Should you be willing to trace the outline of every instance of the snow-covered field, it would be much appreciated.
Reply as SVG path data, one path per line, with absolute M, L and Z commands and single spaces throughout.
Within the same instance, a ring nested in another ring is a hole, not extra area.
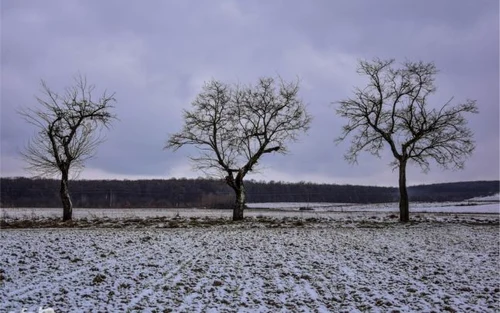
M 23 307 L 37 313 L 39 307 L 52 308 L 57 312 L 433 312 L 498 312 L 500 297 L 500 271 L 498 215 L 462 215 L 461 220 L 469 219 L 473 224 L 444 222 L 442 216 L 423 214 L 425 222 L 404 225 L 383 222 L 382 215 L 366 212 L 348 219 L 318 223 L 270 227 L 258 220 L 264 217 L 254 217 L 244 223 L 227 223 L 206 228 L 201 227 L 169 229 L 160 228 L 122 229 L 99 228 L 91 229 L 9 229 L 1 231 L 0 282 L 0 312 L 20 312 Z M 291 221 L 301 221 L 296 217 L 291 217 Z
M 2 209 L 2 225 L 32 225 L 49 228 L 2 229 L 0 259 L 0 312 L 38 312 L 38 308 L 52 308 L 57 312 L 444 312 L 500 312 L 499 203 L 480 203 L 470 206 L 465 203 L 423 204 L 413 205 L 410 216 L 414 223 L 404 225 L 397 223 L 397 204 L 363 205 L 329 204 L 255 204 L 245 211 L 246 221 L 242 223 L 230 223 L 231 210 L 177 209 L 74 209 L 75 222 L 69 226 L 52 218 L 60 218 L 62 209 Z M 300 211 L 304 207 L 314 210 Z
M 338 216 L 338 213 L 355 214 L 362 212 L 385 213 L 395 213 L 399 212 L 398 203 L 364 204 L 324 203 L 249 203 L 245 215 L 250 216 L 296 216 L 300 217 L 331 216 Z M 232 214 L 231 210 L 166 208 L 117 209 L 113 208 L 94 209 L 90 208 L 74 208 L 73 215 L 74 219 L 117 218 L 123 218 L 172 217 L 176 216 L 189 217 L 230 217 Z M 410 203 L 410 213 L 474 213 L 478 214 L 487 213 L 500 214 L 500 203 L 476 202 L 471 199 L 471 201 L 459 202 L 431 203 Z M 2 219 L 15 218 L 31 219 L 36 218 L 60 218 L 62 214 L 62 208 L 1 208 Z M 495 201 L 498 195 L 493 198 L 488 200 Z M 301 211 L 300 208 L 307 209 Z
M 264 208 L 293 211 L 303 209 L 309 209 L 318 212 L 399 212 L 399 203 L 363 204 L 329 203 L 256 203 L 247 205 L 253 209 Z M 421 213 L 425 212 L 434 213 L 500 213 L 500 203 L 472 202 L 460 202 L 426 203 L 410 203 L 410 213 Z

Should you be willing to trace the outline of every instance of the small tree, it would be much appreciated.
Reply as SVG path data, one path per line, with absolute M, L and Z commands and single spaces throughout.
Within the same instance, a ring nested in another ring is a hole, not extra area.
M 409 222 L 409 202 L 406 184 L 406 166 L 409 160 L 419 165 L 425 173 L 429 170 L 429 161 L 433 160 L 442 167 L 462 169 L 466 158 L 471 155 L 475 147 L 472 132 L 468 127 L 464 113 L 479 113 L 474 99 L 455 106 L 450 106 L 451 99 L 440 107 L 429 107 L 429 98 L 436 90 L 434 78 L 438 71 L 433 63 L 414 62 L 406 61 L 399 68 L 395 67 L 394 60 L 384 60 L 376 59 L 371 62 L 363 61 L 359 63 L 358 73 L 367 76 L 369 80 L 367 87 L 355 89 L 354 97 L 338 102 L 337 114 L 350 120 L 343 128 L 342 134 L 337 140 L 342 141 L 352 133 L 351 146 L 345 156 L 350 163 L 356 163 L 359 152 L 364 150 L 378 156 L 385 143 L 389 146 L 395 159 L 392 165 L 399 168 L 400 214 L 400 222 Z
M 204 85 L 203 90 L 192 103 L 193 110 L 184 110 L 184 126 L 181 132 L 171 135 L 166 146 L 176 150 L 185 145 L 193 145 L 200 151 L 200 155 L 191 158 L 196 168 L 210 174 L 215 172 L 225 178 L 226 183 L 232 188 L 236 196 L 236 200 L 233 211 L 233 220 L 242 220 L 245 203 L 245 190 L 243 181 L 247 173 L 254 171 L 258 162 L 263 155 L 274 152 L 286 153 L 286 143 L 297 139 L 298 134 L 307 130 L 311 120 L 302 101 L 298 98 L 299 82 L 287 83 L 282 80 L 277 81 L 272 78 L 260 78 L 256 86 L 231 86 L 215 80 L 210 81 Z
M 61 95 L 51 90 L 42 79 L 41 81 L 43 97 L 36 97 L 40 107 L 20 109 L 19 113 L 27 122 L 35 126 L 37 130 L 36 134 L 31 138 L 23 152 L 21 153 L 28 165 L 28 170 L 41 176 L 48 176 L 61 175 L 60 195 L 63 207 L 63 221 L 72 220 L 72 204 L 68 185 L 70 170 L 74 170 L 77 174 L 84 166 L 84 162 L 93 156 L 97 147 L 103 140 L 100 131 L 104 127 L 108 127 L 111 121 L 116 118 L 109 110 L 114 107 L 110 104 L 115 101 L 114 94 L 110 95 L 104 94 L 97 100 L 92 99 L 92 93 L 95 87 L 87 84 L 86 78 L 80 75 L 75 77 L 75 85 L 65 89 L 65 93 Z

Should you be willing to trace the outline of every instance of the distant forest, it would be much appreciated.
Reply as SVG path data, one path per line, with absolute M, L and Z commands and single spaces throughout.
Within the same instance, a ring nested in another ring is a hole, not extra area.
M 234 200 L 234 192 L 221 180 L 199 179 L 167 179 L 165 180 L 78 180 L 70 181 L 70 189 L 74 207 L 121 208 L 162 208 L 187 207 L 229 208 Z M 247 181 L 245 186 L 247 190 L 247 202 L 323 202 L 346 203 L 378 203 L 399 201 L 398 189 L 394 187 L 381 187 L 327 184 Z M 0 178 L 0 207 L 60 207 L 59 188 L 60 180 L 21 178 Z M 408 188 L 410 201 L 419 202 L 428 202 L 460 201 L 480 196 L 487 196 L 498 193 L 500 189 L 500 181 L 474 181 L 414 186 Z

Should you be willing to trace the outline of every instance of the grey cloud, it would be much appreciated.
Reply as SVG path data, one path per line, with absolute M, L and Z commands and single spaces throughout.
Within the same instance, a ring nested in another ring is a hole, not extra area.
M 269 156 L 261 162 L 264 169 L 271 169 L 274 176 L 267 179 L 314 177 L 335 182 L 354 181 L 394 185 L 387 159 L 380 160 L 368 154 L 361 155 L 358 166 L 347 165 L 342 156 L 348 144 L 335 145 L 333 141 L 344 122 L 335 116 L 333 102 L 350 96 L 353 86 L 362 86 L 364 80 L 355 73 L 357 59 L 375 57 L 434 61 L 441 71 L 438 77 L 438 92 L 434 100 L 438 104 L 454 96 L 457 102 L 470 98 L 477 99 L 482 113 L 470 119 L 479 147 L 463 172 L 443 172 L 437 169 L 424 177 L 416 168 L 411 173 L 410 182 L 479 179 L 498 179 L 499 78 L 498 49 L 498 1 L 438 1 L 403 2 L 394 0 L 337 2 L 327 1 L 304 2 L 300 1 L 158 1 L 136 2 L 110 1 L 59 1 L 29 2 L 8 0 L 2 2 L 2 103 L 1 116 L 2 160 L 16 158 L 18 147 L 22 147 L 32 131 L 14 112 L 19 106 L 33 104 L 42 77 L 57 91 L 71 83 L 71 76 L 80 70 L 101 91 L 106 88 L 117 93 L 116 111 L 120 119 L 107 134 L 108 139 L 98 150 L 96 157 L 87 164 L 87 168 L 109 173 L 109 177 L 168 175 L 181 172 L 196 177 L 197 173 L 186 172 L 187 155 L 196 151 L 192 148 L 173 153 L 162 149 L 168 134 L 179 130 L 182 125 L 182 112 L 199 91 L 203 81 L 214 78 L 230 82 L 253 83 L 259 76 L 280 74 L 286 79 L 301 78 L 303 96 L 314 118 L 310 132 L 292 145 L 288 156 Z M 1 173 L 14 172 L 17 163 L 2 161 Z

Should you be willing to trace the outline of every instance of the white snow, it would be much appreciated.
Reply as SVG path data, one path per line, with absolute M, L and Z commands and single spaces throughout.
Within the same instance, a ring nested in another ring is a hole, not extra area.
M 327 203 L 249 203 L 245 215 L 250 216 L 264 215 L 269 216 L 281 216 L 285 210 L 288 216 L 314 216 L 319 214 L 323 216 L 331 214 L 365 212 L 398 213 L 398 203 L 365 204 Z M 180 216 L 187 217 L 213 217 L 218 218 L 231 216 L 232 212 L 228 210 L 204 209 L 164 208 L 142 208 L 138 209 L 108 208 L 97 209 L 85 208 L 74 208 L 73 213 L 73 219 L 125 218 L 170 217 Z M 487 213 L 493 213 L 500 214 L 500 203 L 478 203 L 470 200 L 463 202 L 425 203 L 410 203 L 410 213 L 474 213 L 478 214 Z M 1 208 L 3 219 L 13 218 L 34 219 L 42 217 L 59 218 L 62 214 L 62 209 L 58 208 Z M 300 211 L 300 208 L 307 208 L 311 210 Z
M 304 208 L 315 211 L 336 212 L 399 212 L 398 203 L 363 204 L 331 203 L 250 203 L 248 206 L 255 209 L 260 208 L 265 208 L 281 210 L 294 211 Z M 477 203 L 470 200 L 465 202 L 452 202 L 434 203 L 422 202 L 410 203 L 410 212 L 415 213 L 423 212 L 446 213 L 500 213 L 500 203 Z
M 486 201 L 499 202 L 500 200 L 500 193 L 495 194 L 490 196 L 480 197 L 471 198 L 469 201 Z
M 121 229 L 100 228 L 92 229 L 5 229 L 0 232 L 1 245 L 0 268 L 0 312 L 19 312 L 24 308 L 35 313 L 39 307 L 53 308 L 55 312 L 326 312 L 498 312 L 500 296 L 498 214 L 463 214 L 458 219 L 472 223 L 453 223 L 455 216 L 423 213 L 413 217 L 425 222 L 405 224 L 383 222 L 387 213 L 373 212 L 345 213 L 283 212 L 272 218 L 295 221 L 301 220 L 310 214 L 327 221 L 302 227 L 265 227 L 257 220 L 271 211 L 257 211 L 248 214 L 255 217 L 244 223 L 230 223 L 204 228 L 163 229 L 159 228 Z M 493 224 L 475 222 L 491 220 Z M 212 218 L 221 217 L 218 211 Z M 182 215 L 192 210 L 177 212 Z

